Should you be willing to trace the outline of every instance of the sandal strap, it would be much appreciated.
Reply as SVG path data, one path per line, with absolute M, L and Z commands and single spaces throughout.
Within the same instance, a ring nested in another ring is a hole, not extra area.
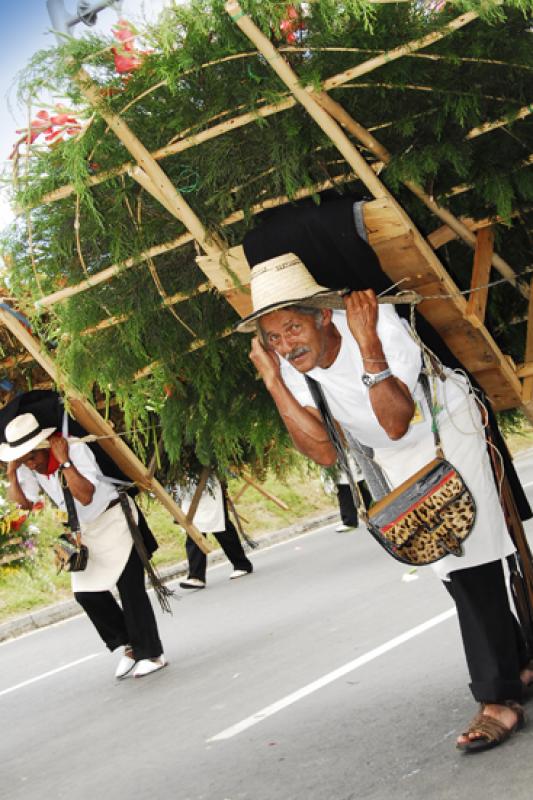
M 519 727 L 524 718 L 524 710 L 521 705 L 513 701 L 508 701 L 504 704 L 516 712 L 517 716 L 517 720 L 511 729 L 495 718 L 483 713 L 483 707 L 472 720 L 467 729 L 462 735 L 468 737 L 473 734 L 478 734 L 477 738 L 486 738 L 488 742 L 497 742 L 504 741 L 516 727 Z

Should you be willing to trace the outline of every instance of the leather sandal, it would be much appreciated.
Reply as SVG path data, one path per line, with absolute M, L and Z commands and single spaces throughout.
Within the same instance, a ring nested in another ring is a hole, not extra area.
M 517 716 L 516 722 L 509 728 L 493 717 L 484 714 L 482 705 L 479 711 L 469 724 L 468 729 L 460 735 L 464 736 L 475 734 L 475 738 L 456 744 L 457 748 L 466 753 L 478 752 L 490 749 L 503 743 L 524 726 L 525 722 L 524 708 L 514 701 L 506 701 L 505 705 L 514 710 Z

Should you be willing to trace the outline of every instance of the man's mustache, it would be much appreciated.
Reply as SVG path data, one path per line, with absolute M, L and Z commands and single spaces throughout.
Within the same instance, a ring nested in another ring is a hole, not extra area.
M 310 352 L 310 349 L 306 347 L 298 347 L 291 351 L 286 357 L 289 362 L 297 358 Z

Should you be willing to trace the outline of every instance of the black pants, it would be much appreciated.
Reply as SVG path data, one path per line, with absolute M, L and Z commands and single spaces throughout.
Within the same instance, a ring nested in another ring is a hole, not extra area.
M 478 702 L 491 703 L 502 703 L 507 700 L 521 701 L 523 692 L 519 673 L 528 661 L 527 650 L 517 621 L 510 607 L 502 563 L 496 561 L 480 566 L 451 572 L 449 581 L 443 583 L 455 601 L 466 658 L 471 680 L 470 686 L 473 696 Z
M 117 583 L 117 588 L 122 604 L 121 608 L 110 591 L 92 592 L 78 592 L 74 594 L 75 598 L 87 614 L 105 644 L 111 651 L 123 645 L 131 645 L 136 660 L 160 657 L 163 651 L 152 606 L 146 591 L 143 565 L 135 549 L 133 547 L 128 561 Z
M 343 524 L 352 527 L 357 527 L 358 523 L 358 517 L 357 510 L 355 506 L 349 484 L 337 484 L 337 490 L 340 514 Z M 364 481 L 360 481 L 359 485 L 365 505 L 368 509 L 372 500 L 370 493 Z
M 253 566 L 247 557 L 243 549 L 241 541 L 235 528 L 228 515 L 227 502 L 224 495 L 224 512 L 225 530 L 220 532 L 214 532 L 213 534 L 219 543 L 228 559 L 232 564 L 235 569 L 244 570 L 248 572 L 253 572 Z M 205 582 L 206 578 L 207 556 L 189 536 L 187 536 L 186 543 L 186 550 L 189 566 L 189 570 L 188 577 L 200 579 Z

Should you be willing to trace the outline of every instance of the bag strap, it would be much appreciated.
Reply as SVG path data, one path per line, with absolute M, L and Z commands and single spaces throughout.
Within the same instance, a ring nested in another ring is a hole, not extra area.
M 67 484 L 62 468 L 60 466 L 59 471 L 59 481 L 63 494 L 68 517 L 68 525 L 72 533 L 75 533 L 79 539 L 80 533 L 80 525 L 77 511 L 72 493 Z
M 120 504 L 128 525 L 135 549 L 142 563 L 145 570 L 148 575 L 158 601 L 163 611 L 172 614 L 172 610 L 168 599 L 175 596 L 175 592 L 164 585 L 160 576 L 155 567 L 151 564 L 150 557 L 146 548 L 142 534 L 133 516 L 129 502 L 129 498 L 127 494 L 123 489 L 118 490 Z
M 320 413 L 330 439 L 335 449 L 338 461 L 340 466 L 347 476 L 354 502 L 357 508 L 358 514 L 361 519 L 366 522 L 368 518 L 368 512 L 360 489 L 353 476 L 347 453 L 339 431 L 328 404 L 321 386 L 316 380 L 305 374 L 304 376 L 314 401 Z
M 427 371 L 424 368 L 419 375 L 419 381 L 423 391 L 431 416 L 432 423 L 431 428 L 433 434 L 437 458 L 444 458 L 440 434 L 437 421 L 437 412 L 436 405 L 433 399 L 431 389 L 430 379 Z M 430 373 L 433 380 L 435 380 L 435 375 Z

